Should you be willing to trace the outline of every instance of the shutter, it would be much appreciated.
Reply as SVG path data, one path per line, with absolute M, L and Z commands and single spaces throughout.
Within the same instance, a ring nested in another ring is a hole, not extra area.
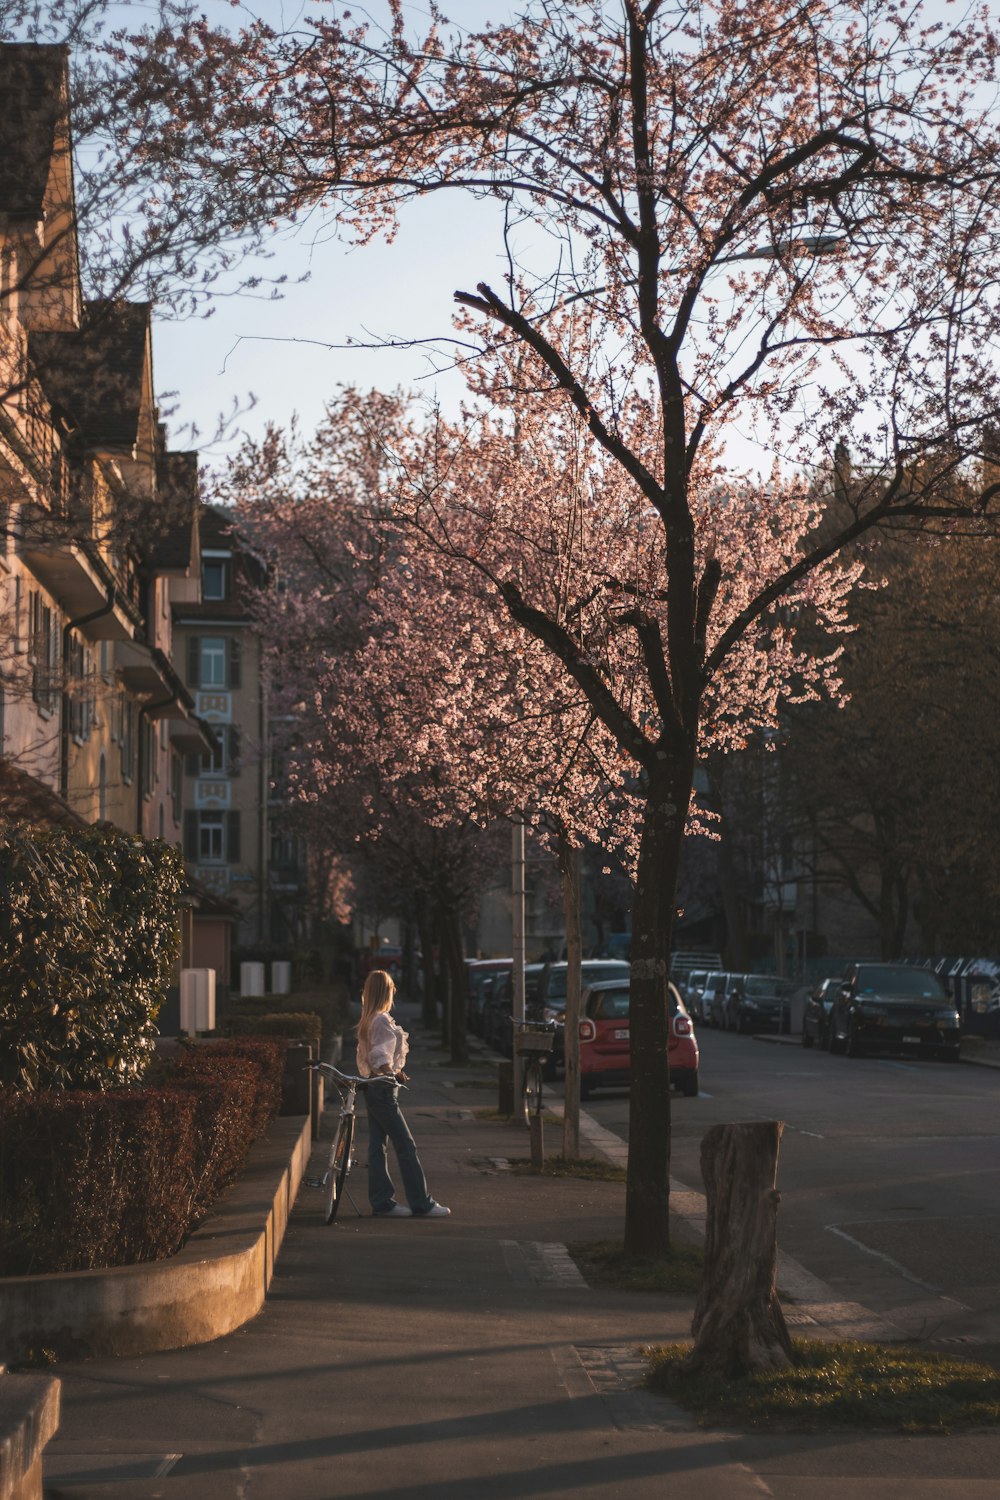
M 183 839 L 185 859 L 193 863 L 197 863 L 199 852 L 199 813 L 195 810 L 187 810 L 184 814 L 184 828 Z
M 230 864 L 239 863 L 241 859 L 240 836 L 240 813 L 236 811 L 231 811 L 226 814 L 227 830 L 226 862 Z
M 200 762 L 201 758 L 198 752 L 188 752 L 185 757 L 185 773 L 188 777 L 195 778 L 200 774 Z
M 228 731 L 228 760 L 227 769 L 230 777 L 238 777 L 241 772 L 240 754 L 241 750 L 241 735 L 239 725 L 230 725 Z
M 241 685 L 241 642 L 238 637 L 234 636 L 228 639 L 228 686 L 232 689 L 239 689 Z
M 187 643 L 187 677 L 188 685 L 196 688 L 200 688 L 201 649 L 199 636 L 190 636 Z

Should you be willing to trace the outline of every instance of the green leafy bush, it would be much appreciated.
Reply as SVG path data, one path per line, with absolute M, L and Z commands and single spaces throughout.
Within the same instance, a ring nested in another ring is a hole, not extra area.
M 78 1270 L 162 1259 L 174 1253 L 241 1169 L 249 1150 L 280 1105 L 285 1047 L 277 1037 L 194 1046 L 154 1086 L 97 1092 L 0 1089 L 0 1275 Z
M 24 1089 L 115 1088 L 142 1078 L 152 1054 L 156 1019 L 179 947 L 178 907 L 184 879 L 183 860 L 171 846 L 112 829 L 51 830 L 0 823 L 0 1082 Z

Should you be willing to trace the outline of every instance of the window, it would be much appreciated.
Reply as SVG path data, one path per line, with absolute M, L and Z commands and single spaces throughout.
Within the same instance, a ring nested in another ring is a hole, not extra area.
M 240 838 L 240 813 L 235 811 L 208 811 L 187 810 L 184 815 L 184 854 L 186 859 L 196 864 L 217 865 L 238 863 L 241 857 Z
M 230 561 L 227 556 L 214 556 L 210 554 L 202 557 L 202 596 L 204 600 L 225 601 L 229 595 L 229 579 Z
M 179 823 L 181 818 L 183 761 L 181 755 L 176 749 L 172 748 L 170 759 L 170 790 L 172 819 L 175 825 Z
M 158 737 L 156 724 L 146 718 L 143 724 L 142 769 L 142 796 L 147 797 L 152 794 L 159 781 Z
M 213 726 L 217 746 L 213 752 L 200 755 L 195 751 L 187 756 L 186 775 L 193 777 L 235 777 L 240 775 L 240 728 L 236 725 L 217 725 Z
M 199 814 L 198 850 L 197 857 L 199 863 L 207 864 L 224 862 L 225 839 L 225 816 L 223 812 L 214 812 L 206 811 Z
M 188 681 L 191 686 L 204 691 L 239 688 L 241 684 L 241 659 L 240 640 L 234 637 L 191 636 L 188 640 Z
M 119 737 L 121 770 L 122 780 L 129 784 L 133 779 L 135 766 L 136 722 L 136 710 L 135 701 L 123 692 L 120 699 L 120 733 Z
M 200 658 L 199 685 L 203 688 L 225 688 L 227 684 L 227 654 L 225 638 L 202 637 L 200 644 Z
M 29 655 L 32 667 L 32 695 L 35 702 L 45 711 L 52 711 L 56 705 L 59 658 L 59 632 L 55 625 L 51 608 L 43 602 L 41 594 L 33 591 L 30 599 L 29 616 Z
M 88 740 L 95 715 L 95 699 L 91 668 L 90 653 L 79 639 L 71 635 L 68 643 L 66 663 L 67 675 L 67 691 L 69 703 L 69 733 L 79 742 Z

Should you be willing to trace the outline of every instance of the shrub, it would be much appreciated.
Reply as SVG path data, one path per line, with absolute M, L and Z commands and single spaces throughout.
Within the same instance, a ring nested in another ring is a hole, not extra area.
M 76 1270 L 161 1259 L 174 1253 L 240 1169 L 249 1150 L 280 1105 L 285 1046 L 279 1038 L 265 1037 L 193 1045 L 156 1086 L 99 1092 L 0 1090 L 0 1275 Z
M 318 1056 L 322 1037 L 322 1019 L 315 1011 L 290 1011 L 286 1012 L 264 1013 L 257 1015 L 230 1014 L 227 1025 L 235 1038 L 251 1034 L 280 1036 L 290 1039 L 302 1038 L 312 1044 Z
M 5 1275 L 85 1269 L 157 1258 L 173 1253 L 184 1240 L 190 1216 L 193 1164 L 197 1147 L 194 1097 L 179 1091 L 132 1089 L 102 1093 L 0 1090 L 0 1268 Z
M 156 1018 L 179 946 L 178 910 L 185 871 L 179 854 L 168 845 L 108 828 L 62 830 L 0 824 L 0 1082 L 20 1088 L 115 1088 L 142 1078 L 152 1055 Z

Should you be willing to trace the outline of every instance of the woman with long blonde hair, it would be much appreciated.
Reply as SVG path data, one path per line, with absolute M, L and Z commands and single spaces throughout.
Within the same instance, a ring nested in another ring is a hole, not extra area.
M 414 1141 L 398 1105 L 399 1085 L 408 1081 L 404 1066 L 408 1052 L 408 1034 L 390 1017 L 395 995 L 395 982 L 385 970 L 372 970 L 363 985 L 361 1017 L 357 1027 L 357 1071 L 370 1081 L 364 1092 L 369 1122 L 368 1190 L 373 1216 L 400 1217 L 445 1217 L 451 1212 L 430 1197 Z M 397 1202 L 387 1162 L 387 1144 L 390 1140 L 395 1150 L 409 1207 Z

